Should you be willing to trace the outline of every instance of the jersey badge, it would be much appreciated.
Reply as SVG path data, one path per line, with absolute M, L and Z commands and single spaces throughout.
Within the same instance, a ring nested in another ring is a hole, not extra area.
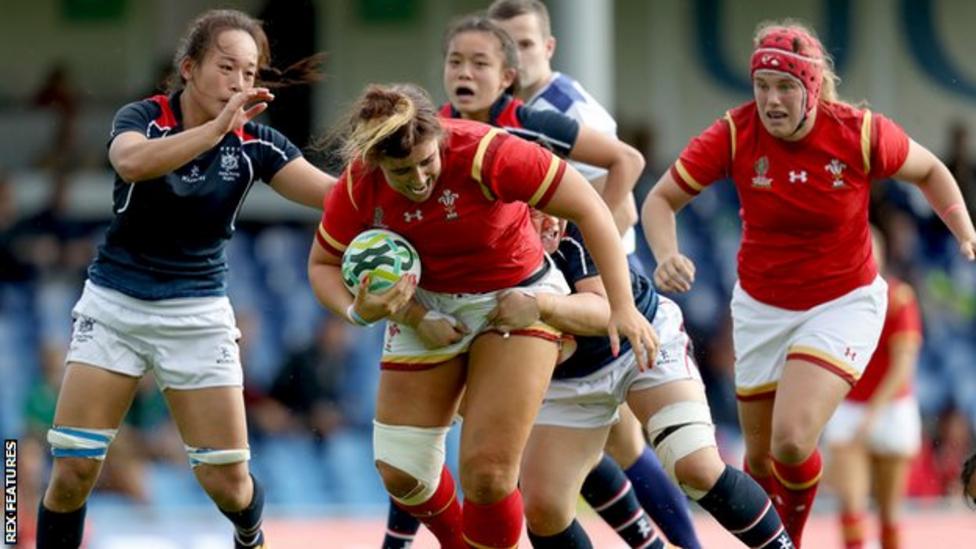
M 221 178 L 225 181 L 233 181 L 239 177 L 239 161 L 237 156 L 232 149 L 229 150 L 224 150 L 221 152 L 220 163 L 220 171 L 218 172 Z
M 457 219 L 459 216 L 455 205 L 458 198 L 459 198 L 459 194 L 454 192 L 449 189 L 445 189 L 437 201 L 444 206 L 445 212 L 445 219 L 450 220 Z
M 755 175 L 752 179 L 752 185 L 754 188 L 771 189 L 773 180 L 765 175 L 769 172 L 769 161 L 766 156 L 762 156 L 754 164 Z
M 376 228 L 385 228 L 387 227 L 383 220 L 384 213 L 382 207 L 375 207 L 374 210 L 372 225 Z
M 829 172 L 833 178 L 832 187 L 835 189 L 846 187 L 846 184 L 843 178 L 843 173 L 847 166 L 838 159 L 834 158 L 829 163 L 824 166 L 825 170 Z

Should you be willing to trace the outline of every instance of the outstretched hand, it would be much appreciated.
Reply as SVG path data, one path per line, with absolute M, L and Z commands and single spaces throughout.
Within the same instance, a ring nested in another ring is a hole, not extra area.
M 231 96 L 224 108 L 214 121 L 217 129 L 222 135 L 239 129 L 266 110 L 269 102 L 273 100 L 274 96 L 268 88 L 253 88 L 246 91 L 238 92 Z

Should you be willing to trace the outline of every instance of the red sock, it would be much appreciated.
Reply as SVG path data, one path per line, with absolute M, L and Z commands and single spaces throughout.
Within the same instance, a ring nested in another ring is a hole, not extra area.
M 755 480 L 770 497 L 774 496 L 776 484 L 774 478 L 770 475 L 763 476 L 761 477 L 756 475 L 750 468 L 748 464 L 748 460 L 743 460 L 743 471 Z
M 454 549 L 463 549 L 467 548 L 462 536 L 462 510 L 457 498 L 454 480 L 448 469 L 443 467 L 437 491 L 426 501 L 417 505 L 405 505 L 395 500 L 396 504 L 422 522 L 435 536 L 443 548 Z
M 881 525 L 881 549 L 899 549 L 900 545 L 900 529 L 898 523 L 883 523 Z
M 845 512 L 840 515 L 840 519 L 844 544 L 844 549 L 863 549 L 865 538 L 865 523 L 863 513 L 853 513 Z
M 465 541 L 472 547 L 480 549 L 497 548 L 513 548 L 517 546 L 522 533 L 523 517 L 523 504 L 520 492 L 517 488 L 512 493 L 495 503 L 484 505 L 465 500 L 463 508 L 463 528 Z
M 778 490 L 782 497 L 783 501 L 780 514 L 786 528 L 793 540 L 796 547 L 800 547 L 803 529 L 810 513 L 822 473 L 822 464 L 820 452 L 816 450 L 804 461 L 798 464 L 791 465 L 782 463 L 773 458 L 772 465 L 773 474 L 778 485 Z

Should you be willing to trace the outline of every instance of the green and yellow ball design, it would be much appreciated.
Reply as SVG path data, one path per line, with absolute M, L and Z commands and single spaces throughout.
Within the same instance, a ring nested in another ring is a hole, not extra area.
M 419 280 L 421 273 L 421 266 L 419 257 L 414 247 L 403 237 L 391 231 L 382 229 L 371 229 L 361 233 L 352 240 L 345 251 L 342 258 L 341 272 L 344 283 L 351 293 L 356 294 L 359 288 L 359 282 L 365 274 L 370 273 L 369 293 L 381 293 L 393 286 L 405 274 L 415 274 Z

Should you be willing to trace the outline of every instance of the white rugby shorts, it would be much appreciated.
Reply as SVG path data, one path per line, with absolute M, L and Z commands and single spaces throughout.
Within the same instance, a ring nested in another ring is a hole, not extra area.
M 887 307 L 887 283 L 879 276 L 870 284 L 856 289 L 840 297 L 804 311 L 793 311 L 764 304 L 748 295 L 739 284 L 735 286 L 731 303 L 733 326 L 733 341 L 736 355 L 735 380 L 737 397 L 741 400 L 754 400 L 773 396 L 787 360 L 796 359 L 807 361 L 838 375 L 853 386 L 860 377 L 875 349 L 883 326 Z
M 674 301 L 659 295 L 659 305 L 652 324 L 659 337 L 659 350 L 653 367 L 643 372 L 639 370 L 634 352 L 631 348 L 609 364 L 585 377 L 552 380 L 534 424 L 586 429 L 603 427 L 615 423 L 618 419 L 618 407 L 625 402 L 630 392 L 660 386 L 674 381 L 687 380 L 701 381 L 700 373 L 690 353 L 690 339 L 683 327 L 683 316 L 680 308 Z
M 879 410 L 865 443 L 871 454 L 912 457 L 919 451 L 921 440 L 921 422 L 918 402 L 914 396 L 908 395 L 892 401 Z M 863 402 L 845 400 L 839 406 L 825 427 L 823 439 L 828 446 L 838 446 L 850 444 L 867 410 L 867 404 Z
M 469 333 L 455 344 L 436 349 L 427 349 L 413 328 L 393 321 L 387 320 L 380 368 L 394 370 L 419 370 L 428 369 L 466 352 L 475 338 L 486 330 L 486 318 L 496 305 L 498 295 L 509 289 L 480 293 L 445 293 L 433 292 L 417 288 L 414 296 L 427 309 L 450 315 L 468 327 Z M 522 291 L 551 293 L 565 295 L 569 294 L 569 287 L 561 271 L 549 262 L 546 273 L 538 280 L 531 284 L 518 287 Z M 510 335 L 530 336 L 558 342 L 561 334 L 558 330 L 542 322 L 538 322 L 526 328 L 511 331 Z
M 82 363 L 137 378 L 152 370 L 161 389 L 194 389 L 223 386 L 243 386 L 243 378 L 238 341 L 241 334 L 236 326 L 233 309 L 227 297 L 184 298 L 153 301 L 141 300 L 86 281 L 82 295 L 72 311 L 73 331 L 66 362 Z

